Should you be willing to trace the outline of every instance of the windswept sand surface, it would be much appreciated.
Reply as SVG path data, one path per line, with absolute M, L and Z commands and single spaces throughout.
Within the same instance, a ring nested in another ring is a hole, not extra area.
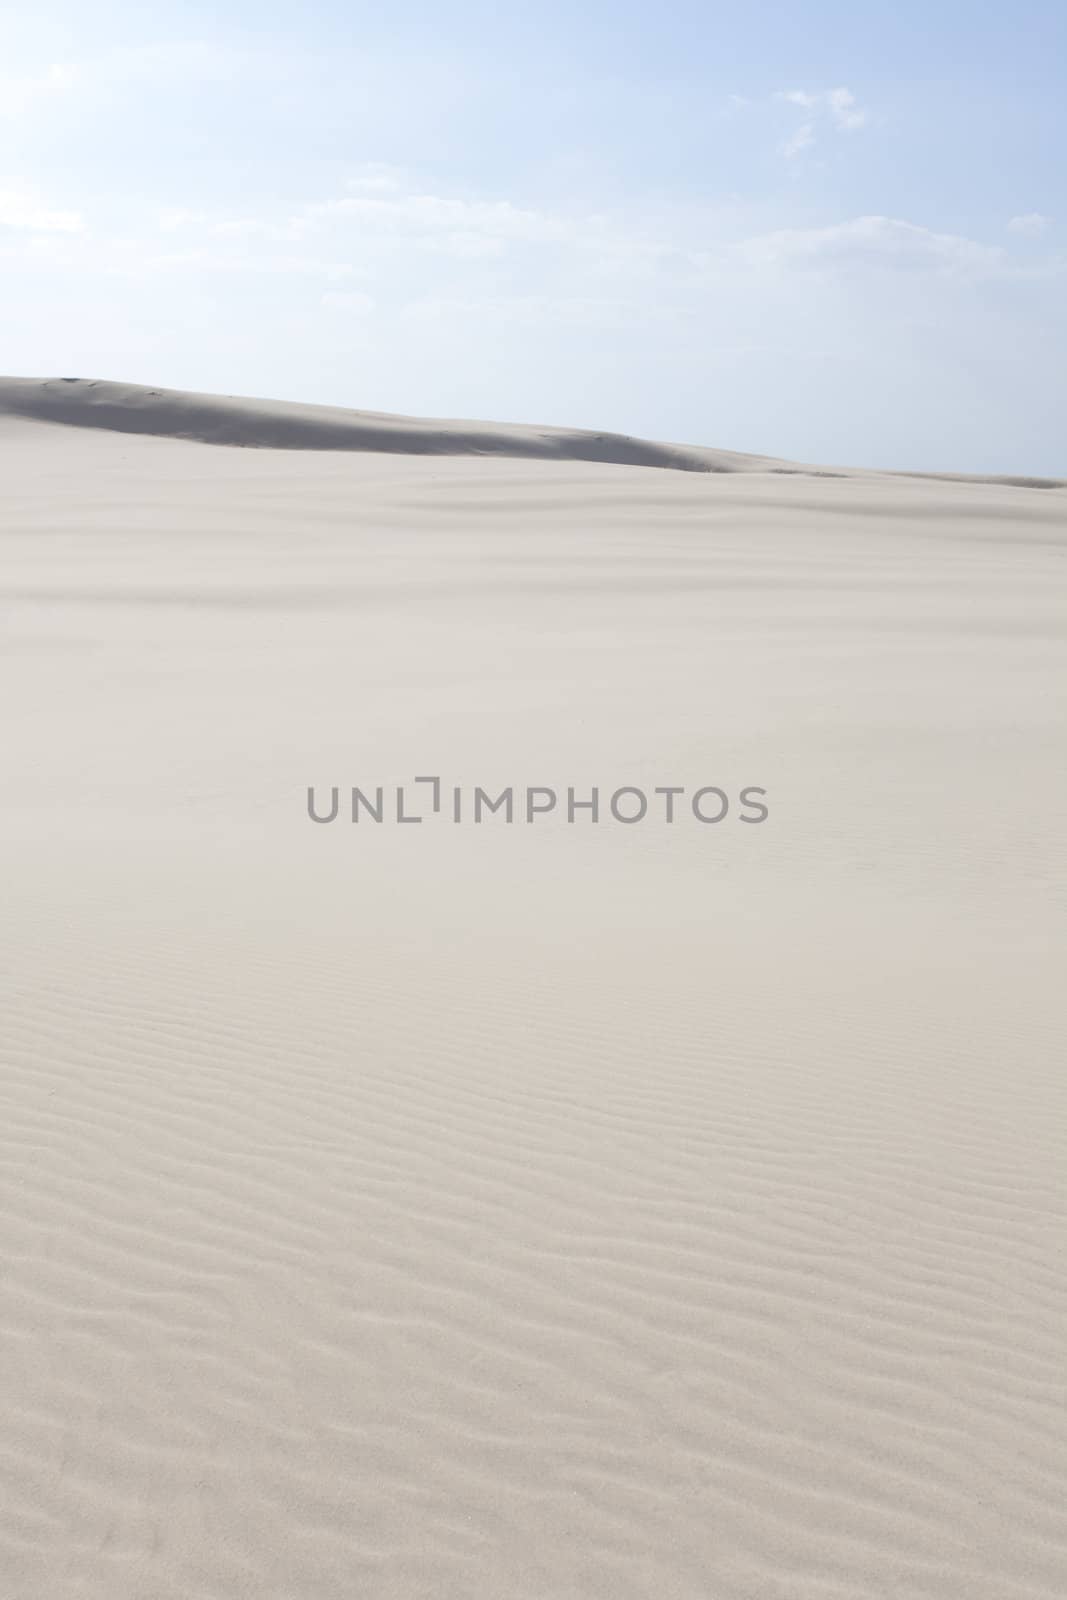
M 1064 490 L 859 474 L 825 478 L 760 469 L 681 472 L 524 455 L 522 429 L 483 455 L 221 447 L 42 419 L 42 388 L 5 385 L 0 431 L 3 672 L 0 1156 L 0 1597 L 15 1600 L 1060 1600 L 1067 1587 L 1064 1319 L 1067 605 Z M 590 820 L 450 822 L 451 786 L 588 788 L 766 788 L 765 824 Z M 406 788 L 425 823 L 310 822 L 307 785 Z M 442 778 L 443 811 L 432 815 L 419 775 Z

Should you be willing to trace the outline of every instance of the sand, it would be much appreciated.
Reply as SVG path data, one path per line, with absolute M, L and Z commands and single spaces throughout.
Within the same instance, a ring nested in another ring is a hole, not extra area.
M 1064 1386 L 1065 914 L 1065 490 L 817 468 L 557 430 L 425 423 L 98 385 L 0 384 L 3 669 L 0 1148 L 0 1593 L 4 1600 L 621 1600 L 1039 1600 L 1067 1589 Z M 515 816 L 471 814 L 475 788 L 513 791 Z M 349 820 L 351 787 L 382 796 L 383 822 Z M 693 815 L 695 791 L 722 789 L 730 809 L 719 824 Z M 339 791 L 337 821 L 309 820 L 307 789 Z M 765 790 L 766 821 L 742 822 L 741 789 Z M 556 807 L 525 821 L 526 789 L 554 790 Z M 600 816 L 566 810 L 598 788 Z M 395 820 L 396 787 L 421 824 Z M 682 789 L 669 824 L 660 788 Z

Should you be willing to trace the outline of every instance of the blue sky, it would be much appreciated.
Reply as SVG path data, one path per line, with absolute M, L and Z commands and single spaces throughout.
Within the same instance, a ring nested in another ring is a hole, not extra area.
M 1067 351 L 1067 9 L 1061 3 L 992 10 L 973 4 L 612 5 L 360 4 L 45 4 L 0 24 L 0 260 L 6 372 L 92 376 L 335 403 L 376 410 L 581 425 L 817 461 L 882 466 L 1062 474 Z

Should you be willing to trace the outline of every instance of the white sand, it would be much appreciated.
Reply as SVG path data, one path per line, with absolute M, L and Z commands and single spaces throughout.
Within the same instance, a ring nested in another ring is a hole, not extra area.
M 0 385 L 3 667 L 0 1151 L 0 1587 L 1 1600 L 648 1600 L 1035 1600 L 1067 1590 L 1064 1391 L 1066 637 L 1064 490 L 862 474 L 823 478 L 717 452 L 680 452 L 684 472 L 566 457 L 671 461 L 670 449 L 598 436 L 328 416 L 121 389 Z M 462 787 L 597 786 L 766 787 L 767 823 L 505 821 L 311 824 L 304 790 L 403 783 L 429 773 Z M 259 438 L 269 424 L 276 449 L 229 449 L 124 431 Z

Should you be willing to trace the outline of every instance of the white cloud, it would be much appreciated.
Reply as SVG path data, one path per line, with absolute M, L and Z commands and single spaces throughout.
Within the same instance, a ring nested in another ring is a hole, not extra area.
M 0 115 L 17 116 L 25 112 L 37 101 L 50 98 L 67 90 L 75 83 L 80 75 L 80 71 L 74 64 L 54 63 L 39 73 L 13 78 L 0 78 Z
M 210 220 L 206 213 L 178 207 L 168 207 L 158 213 L 157 222 L 161 231 L 174 232 L 191 226 L 208 224 Z
M 449 327 L 461 320 L 470 318 L 479 324 L 491 323 L 530 330 L 560 328 L 587 330 L 593 328 L 633 331 L 636 325 L 670 322 L 681 315 L 680 308 L 667 304 L 653 305 L 597 295 L 560 295 L 514 293 L 510 295 L 489 295 L 479 298 L 425 295 L 411 301 L 403 307 L 403 320 L 415 323 L 434 323 Z
M 216 238 L 235 239 L 256 238 L 262 240 L 293 242 L 306 231 L 305 225 L 297 219 L 283 219 L 276 221 L 244 216 L 227 217 L 187 208 L 174 207 L 161 210 L 156 216 L 157 225 L 161 232 L 190 234 L 195 233 Z
M 805 120 L 792 136 L 781 145 L 782 154 L 791 160 L 815 143 L 817 123 L 821 121 L 841 132 L 852 132 L 864 126 L 868 120 L 868 113 L 859 106 L 853 93 L 844 86 L 816 92 L 797 89 L 778 92 L 774 98 L 804 111 L 807 115 Z
M 825 97 L 832 119 L 837 127 L 846 130 L 857 129 L 867 122 L 867 113 L 857 106 L 854 95 L 844 87 L 830 90 Z
M 376 302 L 372 296 L 358 291 L 328 291 L 321 296 L 321 304 L 328 308 L 357 315 L 369 315 L 375 308 Z
M 294 254 L 269 254 L 257 251 L 251 254 L 230 255 L 211 249 L 196 249 L 160 254 L 141 253 L 137 241 L 130 241 L 128 248 L 120 246 L 110 253 L 103 254 L 100 265 L 111 270 L 132 271 L 172 270 L 178 268 L 199 268 L 205 271 L 248 276 L 285 275 L 317 277 L 333 282 L 345 280 L 354 274 L 350 263 Z
M 50 210 L 42 206 L 35 195 L 17 186 L 0 189 L 0 226 L 32 233 L 78 233 L 84 230 L 84 220 L 79 212 L 68 210 Z
M 44 259 L 73 272 L 81 266 L 112 277 L 150 277 L 157 272 L 260 282 L 267 276 L 304 280 L 323 320 L 377 327 L 373 312 L 413 307 L 412 315 L 444 321 L 465 306 L 486 305 L 496 321 L 523 326 L 642 326 L 665 304 L 675 307 L 676 319 L 698 314 L 710 296 L 742 294 L 756 272 L 763 293 L 799 275 L 877 274 L 884 287 L 887 273 L 970 282 L 1045 277 L 1063 273 L 1063 260 L 1031 249 L 1014 250 L 882 215 L 861 216 L 816 227 L 742 233 L 737 220 L 683 207 L 653 217 L 572 215 L 495 198 L 433 194 L 393 169 L 363 168 L 342 193 L 261 217 L 172 207 L 149 213 L 138 231 L 90 239 L 77 213 L 50 209 L 13 183 L 0 187 L 0 223 L 17 229 L 4 253 Z M 792 138 L 793 151 L 805 150 L 817 134 L 816 114 L 807 115 Z M 797 90 L 791 103 L 812 98 Z
M 780 230 L 751 238 L 742 245 L 742 254 L 754 264 L 773 265 L 810 263 L 869 264 L 963 275 L 993 275 L 1012 270 L 1010 261 L 1001 247 L 985 245 L 960 235 L 938 233 L 915 224 L 883 216 L 871 215 L 820 228 Z
M 1015 216 L 1010 219 L 1007 226 L 1011 232 L 1033 237 L 1040 237 L 1046 232 L 1049 226 L 1049 218 L 1037 212 L 1032 212 Z
M 813 123 L 809 122 L 800 126 L 792 137 L 781 145 L 782 154 L 788 159 L 793 159 L 814 143 L 815 135 Z
M 348 181 L 347 188 L 355 191 L 384 193 L 393 192 L 402 187 L 401 179 L 396 170 L 384 163 L 366 163 L 359 175 Z
M 21 116 L 41 103 L 52 104 L 76 88 L 109 99 L 130 85 L 180 84 L 188 80 L 211 83 L 226 83 L 242 70 L 243 56 L 221 45 L 218 41 L 193 39 L 127 46 L 108 50 L 78 62 L 59 62 L 31 67 L 7 77 L 0 72 L 0 118 Z
M 314 224 L 346 218 L 382 231 L 397 231 L 437 238 L 515 242 L 559 241 L 571 235 L 575 225 L 556 216 L 516 206 L 506 201 L 467 200 L 422 193 L 397 191 L 386 196 L 379 194 L 351 195 L 307 206 L 303 214 L 304 220 Z
M 609 255 L 620 245 L 602 216 L 569 217 L 518 206 L 506 200 L 471 199 L 421 192 L 416 188 L 405 188 L 396 174 L 380 169 L 367 171 L 350 182 L 346 194 L 306 204 L 299 211 L 274 218 L 216 215 L 181 207 L 164 208 L 155 214 L 156 226 L 162 231 L 199 239 L 256 240 L 260 248 L 275 243 L 303 242 L 328 233 L 341 240 L 347 235 L 354 255 L 363 260 L 384 250 L 428 251 L 471 262 L 500 258 L 513 248 L 584 246 Z M 638 241 L 627 237 L 627 249 L 639 250 Z

